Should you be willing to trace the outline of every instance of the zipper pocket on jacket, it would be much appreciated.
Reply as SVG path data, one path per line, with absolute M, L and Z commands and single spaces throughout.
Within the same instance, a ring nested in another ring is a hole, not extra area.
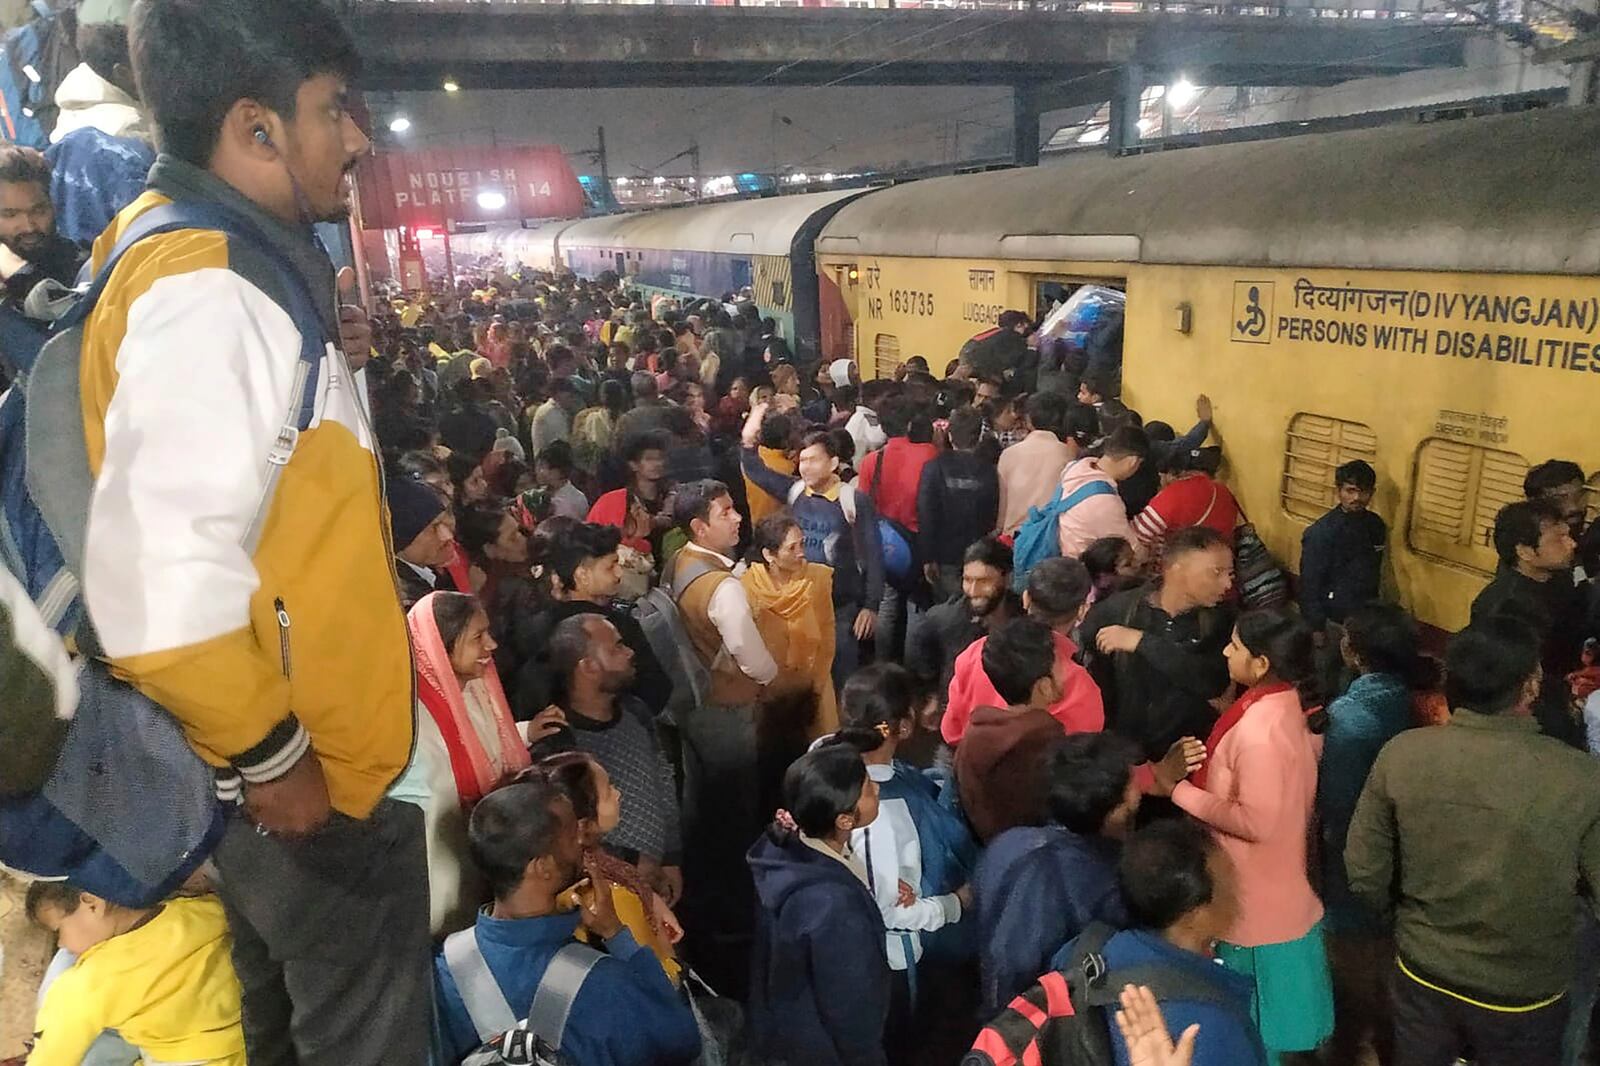
M 291 645 L 290 636 L 291 620 L 282 598 L 275 598 L 274 605 L 279 637 L 282 674 L 286 679 L 291 677 Z

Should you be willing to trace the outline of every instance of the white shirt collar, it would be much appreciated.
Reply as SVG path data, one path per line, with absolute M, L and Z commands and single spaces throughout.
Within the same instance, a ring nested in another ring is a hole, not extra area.
M 696 542 L 691 541 L 686 544 L 686 548 L 692 549 L 708 555 L 722 563 L 731 570 L 735 565 L 734 560 Z
M 436 575 L 433 569 L 417 565 L 401 557 L 396 556 L 397 561 L 401 562 L 409 567 L 425 580 L 431 586 L 436 583 Z

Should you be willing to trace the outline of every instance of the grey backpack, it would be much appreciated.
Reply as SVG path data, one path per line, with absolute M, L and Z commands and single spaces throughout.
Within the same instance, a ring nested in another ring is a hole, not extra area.
M 475 929 L 464 930 L 445 938 L 444 958 L 462 1001 L 483 1045 L 464 1059 L 462 1066 L 569 1066 L 570 1060 L 561 1054 L 561 1046 L 572 1007 L 590 971 L 604 955 L 595 949 L 575 942 L 563 946 L 551 960 L 539 982 L 528 1015 L 519 1019 L 490 971 L 477 942 Z

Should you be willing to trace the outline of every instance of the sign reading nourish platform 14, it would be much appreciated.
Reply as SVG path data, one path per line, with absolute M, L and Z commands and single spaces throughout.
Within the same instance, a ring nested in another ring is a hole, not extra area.
M 560 148 L 553 146 L 524 146 L 476 149 L 446 149 L 375 155 L 361 162 L 356 173 L 363 227 L 371 229 L 420 228 L 447 230 L 454 223 L 512 225 L 529 218 L 576 218 L 584 214 L 585 200 L 579 182 Z
M 1242 344 L 1306 345 L 1391 352 L 1405 356 L 1488 362 L 1600 375 L 1600 299 L 1592 282 L 1560 278 L 1505 278 L 1453 275 L 1419 275 L 1397 284 L 1395 274 L 1346 276 L 1296 275 L 1281 277 L 1275 274 L 1235 281 L 1229 330 L 1230 340 Z

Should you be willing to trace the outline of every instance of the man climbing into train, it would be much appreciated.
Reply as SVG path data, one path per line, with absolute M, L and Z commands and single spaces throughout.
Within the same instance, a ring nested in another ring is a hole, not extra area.
M 1029 316 L 1022 310 L 1006 310 L 999 315 L 995 326 L 976 335 L 964 343 L 958 354 L 960 362 L 970 368 L 974 378 L 995 378 L 1009 381 L 1014 392 L 1031 393 L 1037 376 L 1038 360 L 1037 351 L 1029 347 L 1027 338 L 1034 328 Z

